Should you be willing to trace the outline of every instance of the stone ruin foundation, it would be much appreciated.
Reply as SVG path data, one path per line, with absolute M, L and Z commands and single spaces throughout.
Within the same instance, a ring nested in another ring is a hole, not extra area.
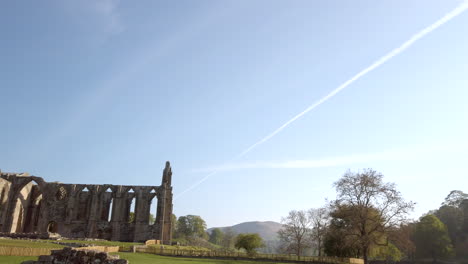
M 0 232 L 16 236 L 28 236 L 36 234 L 58 234 L 63 237 L 72 238 L 92 238 L 119 241 L 128 241 L 141 242 L 152 239 L 159 240 L 166 244 L 170 244 L 172 236 L 171 230 L 172 200 L 173 195 L 171 183 L 172 175 L 170 163 L 166 162 L 160 186 L 144 186 L 77 184 L 65 184 L 57 182 L 45 182 L 42 178 L 25 174 L 0 172 Z M 150 207 L 154 199 L 157 204 L 157 210 L 154 224 L 150 224 Z M 130 214 L 132 205 L 134 203 L 134 214 Z
M 53 250 L 51 255 L 47 255 L 39 256 L 38 261 L 26 261 L 21 264 L 128 264 L 128 261 L 123 259 L 119 259 L 119 256 L 115 255 L 110 255 L 104 252 L 89 250 L 77 250 L 69 248 L 65 248 L 61 250 Z

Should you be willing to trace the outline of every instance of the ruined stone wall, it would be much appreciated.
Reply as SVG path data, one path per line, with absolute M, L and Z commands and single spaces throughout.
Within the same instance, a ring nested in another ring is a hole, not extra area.
M 2 178 L 0 178 L 0 231 L 4 229 L 2 228 L 3 224 L 6 219 L 6 211 L 8 199 L 8 195 L 11 185 L 11 183 L 9 181 L 5 180 Z
M 128 264 L 128 261 L 123 259 L 119 259 L 119 256 L 114 255 L 110 255 L 104 252 L 89 250 L 78 250 L 69 248 L 65 248 L 61 250 L 53 250 L 51 255 L 47 255 L 39 256 L 38 261 L 26 261 L 21 263 L 26 264 L 88 264 L 99 263 L 102 264 Z
M 122 241 L 145 241 L 149 239 L 158 239 L 169 245 L 171 241 L 172 189 L 171 182 L 172 172 L 168 161 L 163 173 L 162 185 L 158 186 L 134 186 L 116 185 L 64 184 L 56 182 L 49 183 L 39 177 L 10 173 L 1 173 L 0 184 L 0 232 L 13 233 L 57 233 L 64 237 L 75 238 L 97 238 Z M 154 224 L 149 223 L 151 202 L 157 203 L 156 220 Z M 134 202 L 134 217 L 131 222 L 131 206 Z

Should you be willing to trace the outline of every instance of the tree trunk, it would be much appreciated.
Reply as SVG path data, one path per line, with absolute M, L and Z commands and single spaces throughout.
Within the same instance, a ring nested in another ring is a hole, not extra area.
M 368 247 L 366 246 L 364 247 L 363 248 L 363 256 L 364 264 L 368 264 Z
M 318 244 L 318 256 L 321 257 L 321 254 L 322 252 L 321 253 L 322 249 L 321 242 L 319 239 Z

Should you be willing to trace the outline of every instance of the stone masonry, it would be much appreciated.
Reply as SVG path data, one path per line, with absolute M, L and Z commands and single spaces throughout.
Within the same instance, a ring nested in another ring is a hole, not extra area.
M 104 252 L 94 251 L 81 250 L 77 250 L 69 248 L 65 248 L 61 250 L 53 250 L 51 255 L 47 255 L 39 256 L 38 261 L 26 261 L 21 264 L 128 264 L 128 261 L 124 259 L 119 259 L 119 256 L 114 255 L 110 255 Z
M 9 173 L 0 172 L 0 232 L 9 233 L 55 233 L 68 238 L 95 238 L 119 241 L 133 241 L 140 242 L 152 239 L 160 240 L 165 244 L 170 244 L 172 236 L 171 230 L 172 200 L 172 188 L 171 184 L 172 174 L 170 163 L 166 161 L 161 186 L 133 186 L 119 185 L 65 184 L 57 182 L 45 182 L 41 177 L 31 176 L 27 174 Z M 151 202 L 157 202 L 156 218 L 154 224 L 149 223 Z M 134 217 L 130 215 L 132 204 L 134 205 Z

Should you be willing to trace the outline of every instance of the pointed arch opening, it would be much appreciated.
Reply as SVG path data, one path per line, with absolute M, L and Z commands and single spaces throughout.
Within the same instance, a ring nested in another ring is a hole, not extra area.
M 152 189 L 150 192 L 149 211 L 150 209 L 149 215 L 148 225 L 154 225 L 156 220 L 156 216 L 157 200 L 157 194 L 155 189 Z
M 78 211 L 76 220 L 79 220 L 84 221 L 88 219 L 90 207 L 91 197 L 91 191 L 85 186 L 80 192 L 78 196 Z
M 13 215 L 13 219 L 11 227 L 10 232 L 15 233 L 35 232 L 40 230 L 39 222 L 41 214 L 42 200 L 43 195 L 41 190 L 38 184 L 35 180 L 31 180 L 31 181 L 27 183 L 20 189 L 16 195 L 15 209 Z
M 127 194 L 128 196 L 128 213 L 127 222 L 129 223 L 133 223 L 135 222 L 136 214 L 135 210 L 136 206 L 136 197 L 135 192 L 133 188 L 130 188 Z
M 102 195 L 103 205 L 101 217 L 101 220 L 104 221 L 111 222 L 114 209 L 113 210 L 114 199 L 114 195 L 112 190 L 109 186 L 104 192 Z

